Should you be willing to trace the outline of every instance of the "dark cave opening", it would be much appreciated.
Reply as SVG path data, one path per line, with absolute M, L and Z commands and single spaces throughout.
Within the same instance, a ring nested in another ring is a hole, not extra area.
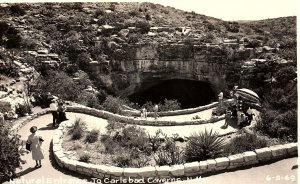
M 216 98 L 211 86 L 209 83 L 205 82 L 191 80 L 179 79 L 173 79 L 171 80 L 167 80 L 162 82 L 147 89 L 139 91 L 129 96 L 128 97 L 131 102 L 138 103 L 139 105 L 143 105 L 148 101 L 152 101 L 152 103 L 156 103 L 163 102 L 165 98 L 170 100 L 171 99 L 177 99 L 177 101 L 181 103 L 181 108 L 192 108 L 200 106 L 206 105 L 216 100 Z

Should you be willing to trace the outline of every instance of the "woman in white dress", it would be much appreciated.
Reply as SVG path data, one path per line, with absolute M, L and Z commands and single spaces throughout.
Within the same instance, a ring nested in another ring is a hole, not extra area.
M 37 128 L 38 127 L 34 126 L 30 128 L 30 131 L 32 134 L 28 136 L 28 142 L 31 143 L 30 147 L 32 154 L 32 159 L 36 161 L 36 168 L 42 167 L 41 162 L 42 159 L 44 159 L 44 154 L 42 148 L 42 142 L 44 141 L 41 136 L 40 136 L 36 134 Z

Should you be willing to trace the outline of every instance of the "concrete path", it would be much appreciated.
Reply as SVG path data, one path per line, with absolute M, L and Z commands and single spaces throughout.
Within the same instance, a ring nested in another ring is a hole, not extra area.
M 223 135 L 237 131 L 237 128 L 233 125 L 226 128 L 220 128 L 224 125 L 225 121 L 226 120 L 222 120 L 217 122 L 199 125 L 195 125 L 175 126 L 162 126 L 158 127 L 152 126 L 138 126 L 144 129 L 151 135 L 155 135 L 156 131 L 160 129 L 161 129 L 163 133 L 167 134 L 168 136 L 172 136 L 172 134 L 177 134 L 181 137 L 186 137 L 190 136 L 191 133 L 197 132 L 201 132 L 205 131 L 205 129 L 209 130 L 213 129 L 213 131 L 217 131 L 221 135 Z M 87 124 L 89 129 L 99 129 L 101 133 L 105 133 L 107 124 L 108 124 L 107 120 L 88 115 L 76 113 L 72 113 L 68 112 L 68 117 L 70 120 L 74 120 L 77 118 L 75 117 L 80 118 L 84 120 Z M 170 118 L 174 118 L 174 116 L 170 116 Z M 169 117 L 164 117 L 167 118 Z
M 173 184 L 272 184 L 283 184 L 298 183 L 298 167 L 297 163 L 298 157 L 293 158 L 285 159 L 271 164 L 255 167 L 249 169 L 239 170 L 231 172 L 227 172 L 206 177 L 199 177 L 194 179 L 177 181 L 175 182 L 170 182 Z
M 21 139 L 27 140 L 27 138 L 30 134 L 29 130 L 31 126 L 37 126 L 39 130 L 38 129 L 37 133 L 42 136 L 44 140 L 43 145 L 45 157 L 42 161 L 42 167 L 38 169 L 34 169 L 35 163 L 34 159 L 33 161 L 30 153 L 25 155 L 21 158 L 27 161 L 27 163 L 23 165 L 23 170 L 17 169 L 17 173 L 21 176 L 19 178 L 7 183 L 50 183 L 61 183 L 59 184 L 68 183 L 85 183 L 85 180 L 91 179 L 89 177 L 83 176 L 61 168 L 57 165 L 52 154 L 52 151 L 50 151 L 50 142 L 51 142 L 54 130 L 51 123 L 52 115 L 48 114 L 40 117 L 30 122 L 20 129 L 18 133 L 21 135 Z

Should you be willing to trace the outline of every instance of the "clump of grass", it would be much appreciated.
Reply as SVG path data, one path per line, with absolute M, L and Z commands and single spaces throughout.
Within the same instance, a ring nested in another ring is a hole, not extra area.
M 71 139 L 73 140 L 77 140 L 82 138 L 84 135 L 86 128 L 86 124 L 81 118 L 77 118 L 74 123 L 74 124 L 69 130 L 69 134 L 71 135 Z
M 100 133 L 99 134 L 99 130 L 93 129 L 93 130 L 89 132 L 86 136 L 86 142 L 91 143 L 93 143 L 97 141 Z
M 91 158 L 90 154 L 85 152 L 81 154 L 80 153 L 79 160 L 79 161 L 89 163 Z

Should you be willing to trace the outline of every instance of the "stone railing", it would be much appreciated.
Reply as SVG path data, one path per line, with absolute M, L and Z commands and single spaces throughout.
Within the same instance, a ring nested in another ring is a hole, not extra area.
M 15 133 L 17 133 L 19 129 L 23 127 L 25 124 L 34 119 L 39 117 L 40 116 L 47 114 L 49 111 L 46 109 L 45 109 L 41 111 L 27 116 L 19 118 L 15 121 L 13 126 L 11 127 L 11 131 Z
M 101 180 L 118 179 L 123 178 L 145 180 L 145 182 L 152 182 L 161 178 L 168 179 L 195 176 L 206 173 L 210 173 L 240 168 L 247 166 L 251 166 L 269 161 L 282 159 L 284 158 L 296 156 L 298 153 L 297 143 L 288 143 L 288 144 L 272 146 L 245 152 L 239 154 L 231 155 L 230 156 L 202 161 L 169 166 L 151 166 L 139 168 L 124 168 L 107 165 L 96 165 L 94 164 L 81 162 L 67 158 L 62 147 L 62 138 L 68 127 L 72 127 L 73 122 L 67 121 L 60 125 L 60 126 L 55 132 L 53 138 L 53 151 L 55 159 L 59 166 L 75 172 L 97 178 Z
M 171 111 L 166 111 L 158 112 L 158 114 L 160 117 L 164 116 L 168 116 L 183 115 L 188 114 L 195 113 L 210 109 L 218 106 L 219 103 L 218 102 L 214 102 L 212 103 L 204 106 L 200 106 L 195 108 L 191 108 L 179 110 Z M 137 117 L 140 116 L 140 111 L 135 109 L 123 108 L 125 109 L 121 110 L 121 113 L 127 116 L 133 116 Z M 154 117 L 154 112 L 149 112 L 148 111 L 147 116 L 152 117 Z M 228 100 L 226 101 L 230 101 L 232 100 Z
M 101 110 L 96 109 L 83 106 L 68 106 L 66 111 L 81 113 L 91 115 L 105 119 L 113 119 L 122 123 L 139 125 L 152 126 L 171 126 L 192 125 L 197 125 L 202 124 L 213 123 L 225 119 L 225 115 L 213 117 L 207 120 L 199 120 L 199 119 L 180 122 L 174 121 L 164 121 L 157 119 L 159 120 L 142 120 L 134 118 L 135 117 L 124 116 Z

